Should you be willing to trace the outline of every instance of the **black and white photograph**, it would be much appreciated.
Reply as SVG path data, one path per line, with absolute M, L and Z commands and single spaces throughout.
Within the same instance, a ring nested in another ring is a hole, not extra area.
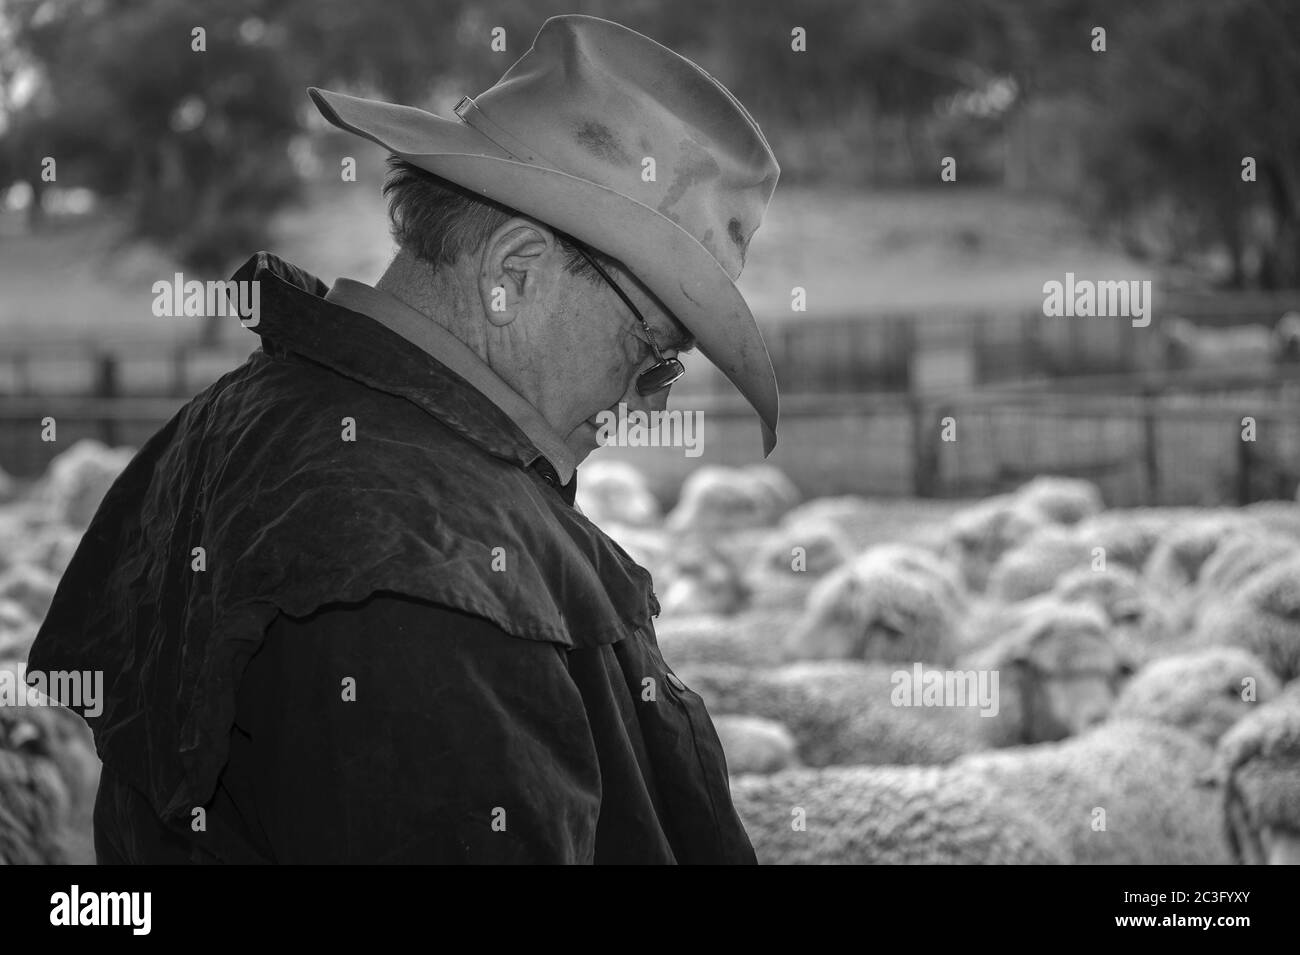
M 1252 883 L 1231 868 L 1192 878 L 1193 866 L 1300 865 L 1300 4 L 1275 0 L 0 0 L 0 865 L 812 865 L 1163 867 L 1087 904 L 1101 924 L 1248 929 Z M 113 882 L 65 873 L 31 922 L 150 933 L 149 893 L 99 893 Z

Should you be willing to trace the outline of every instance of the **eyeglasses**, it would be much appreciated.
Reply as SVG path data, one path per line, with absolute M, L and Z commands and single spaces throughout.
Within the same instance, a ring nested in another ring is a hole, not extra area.
M 577 250 L 624 302 L 632 312 L 644 330 L 657 360 L 656 364 L 638 375 L 637 382 L 638 393 L 644 396 L 653 394 L 669 387 L 684 375 L 686 369 L 678 358 L 665 358 L 656 343 L 653 330 L 627 295 L 586 249 L 575 243 Z

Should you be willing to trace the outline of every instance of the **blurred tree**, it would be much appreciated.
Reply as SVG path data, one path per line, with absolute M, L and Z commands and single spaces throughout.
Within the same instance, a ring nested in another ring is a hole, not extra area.
M 285 149 L 296 124 L 288 72 L 280 41 L 259 16 L 266 4 L 251 0 L 197 0 L 10 0 L 6 11 L 17 42 L 40 68 L 40 93 L 13 118 L 17 135 L 6 138 L 10 169 L 38 182 L 41 156 L 52 156 L 58 161 L 59 185 L 79 185 L 128 202 L 133 233 L 170 244 L 183 267 L 206 273 L 224 272 L 242 255 L 265 244 L 268 213 L 292 196 L 295 183 Z M 205 337 L 214 338 L 220 326 L 215 319 L 206 324 Z M 203 29 L 202 51 L 193 31 Z
M 1222 243 L 1237 263 L 1236 280 L 1274 286 L 1300 284 L 1300 5 L 1293 0 L 917 0 L 748 0 L 741 9 L 733 0 L 442 0 L 413 3 L 397 0 L 0 0 L 0 107 L 9 122 L 0 145 L 0 189 L 21 178 L 38 187 L 41 156 L 59 159 L 59 185 L 85 185 L 127 203 L 134 232 L 169 244 L 188 268 L 220 272 L 265 243 L 271 216 L 299 185 L 287 147 L 313 114 L 303 89 L 314 84 L 448 111 L 457 94 L 481 92 L 521 55 L 547 16 L 581 12 L 620 21 L 693 59 L 735 92 L 761 125 L 784 167 L 784 182 L 815 181 L 857 185 L 936 181 L 940 156 L 961 153 L 962 183 L 1008 175 L 1022 137 L 1041 136 L 1043 116 L 1054 117 L 1055 146 L 1082 156 L 1080 175 L 1059 171 L 1061 190 L 1083 183 L 1079 206 L 1100 222 L 1129 224 L 1167 221 L 1165 245 L 1177 253 Z M 5 101 L 20 68 L 37 70 L 36 92 L 20 104 Z M 1258 159 L 1259 183 L 1240 182 L 1243 155 Z M 1094 25 L 1109 31 L 1105 54 L 1089 49 Z M 506 28 L 507 49 L 497 54 L 488 46 L 493 28 Z M 191 30 L 205 28 L 207 52 L 192 51 Z M 790 49 L 795 27 L 806 30 L 807 53 Z
M 1073 140 L 1083 159 L 1086 183 L 1081 208 L 1099 223 L 1118 224 L 1133 252 L 1161 252 L 1174 259 L 1217 246 L 1226 250 L 1233 263 L 1230 285 L 1300 288 L 1300 5 L 1292 0 L 1144 0 L 984 0 L 1000 6 L 1009 21 L 1017 24 L 1013 71 L 1026 96 L 1047 100 L 1083 97 L 1090 107 L 1080 116 Z M 1242 159 L 1249 155 L 1257 161 L 1258 182 L 1242 182 Z M 1091 30 L 1099 25 L 1107 30 L 1107 52 L 1091 50 Z M 1162 227 L 1154 241 L 1150 238 L 1152 222 Z

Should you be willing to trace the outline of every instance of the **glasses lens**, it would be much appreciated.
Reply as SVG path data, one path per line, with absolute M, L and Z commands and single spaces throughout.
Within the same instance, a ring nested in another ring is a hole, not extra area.
M 681 378 L 685 371 L 684 366 L 677 358 L 663 360 L 642 373 L 638 378 L 638 392 L 643 395 L 650 395 L 668 387 Z

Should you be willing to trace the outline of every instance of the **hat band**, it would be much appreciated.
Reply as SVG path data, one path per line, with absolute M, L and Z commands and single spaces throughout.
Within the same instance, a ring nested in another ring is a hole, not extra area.
M 465 95 L 455 106 L 454 111 L 459 119 L 504 151 L 515 160 L 549 168 L 555 171 L 562 171 L 535 151 L 521 142 L 487 117 L 470 96 Z

